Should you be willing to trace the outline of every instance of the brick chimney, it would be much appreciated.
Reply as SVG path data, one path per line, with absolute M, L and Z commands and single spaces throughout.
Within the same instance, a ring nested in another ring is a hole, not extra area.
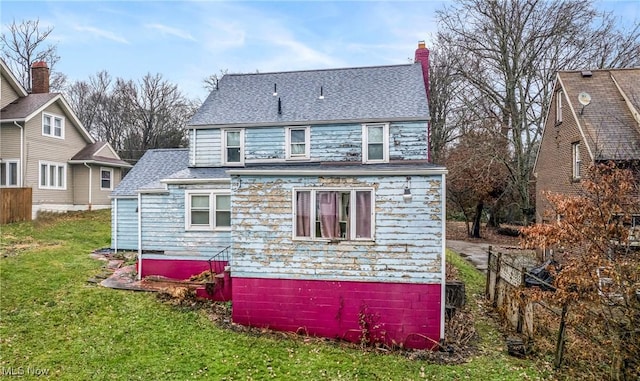
M 425 41 L 418 41 L 418 47 L 415 52 L 415 57 L 414 62 L 416 63 L 420 62 L 422 67 L 424 81 L 427 98 L 431 97 L 430 96 L 429 75 L 429 51 L 426 47 Z
M 32 64 L 31 71 L 31 76 L 32 84 L 31 93 L 34 94 L 45 93 L 49 93 L 50 80 L 50 76 L 49 69 L 46 62 L 42 61 L 37 61 Z

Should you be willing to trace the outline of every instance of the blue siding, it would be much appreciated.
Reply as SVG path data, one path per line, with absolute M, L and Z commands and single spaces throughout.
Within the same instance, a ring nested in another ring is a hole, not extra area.
M 111 200 L 112 206 L 112 216 L 111 223 L 112 227 L 111 248 L 119 250 L 138 250 L 138 227 L 137 198 L 119 198 Z
M 161 251 L 168 255 L 185 255 L 210 257 L 230 245 L 231 232 L 209 231 L 185 231 L 185 189 L 229 190 L 229 184 L 210 184 L 208 185 L 186 186 L 169 186 L 169 194 L 145 194 L 141 195 L 142 229 L 142 249 L 146 251 Z
M 326 177 L 264 177 L 242 176 L 241 183 L 236 176 L 232 180 L 232 189 L 237 189 L 232 196 L 233 256 L 231 269 L 234 276 L 268 278 L 379 281 L 414 283 L 440 283 L 442 279 L 441 266 L 443 258 L 443 224 L 442 215 L 444 198 L 442 194 L 442 175 L 428 176 L 412 176 L 411 185 L 413 200 L 409 203 L 404 202 L 402 196 L 406 178 L 402 176 L 364 176 L 352 178 Z M 293 187 L 370 187 L 375 189 L 375 242 L 346 241 L 335 243 L 293 240 Z
M 311 160 L 320 161 L 339 161 L 362 162 L 362 124 L 358 123 L 345 124 L 311 125 L 310 132 L 310 148 Z M 389 155 L 391 160 L 427 160 L 427 122 L 397 122 L 390 124 L 389 133 Z M 285 127 L 280 126 L 245 128 L 245 161 L 260 162 L 281 161 L 285 160 Z M 204 167 L 221 166 L 221 137 L 220 130 L 216 128 L 210 129 L 198 129 L 191 133 L 191 142 L 190 161 L 195 166 Z

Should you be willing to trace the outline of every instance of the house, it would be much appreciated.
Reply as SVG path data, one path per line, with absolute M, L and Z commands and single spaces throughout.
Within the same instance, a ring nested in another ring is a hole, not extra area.
M 536 184 L 536 219 L 541 222 L 553 217 L 552 212 L 543 192 L 548 191 L 560 194 L 577 194 L 581 188 L 580 181 L 587 168 L 593 163 L 612 161 L 623 167 L 640 168 L 640 68 L 610 69 L 584 71 L 561 71 L 557 73 L 555 86 L 534 168 Z M 640 216 L 635 216 L 632 221 L 633 227 L 640 227 Z M 640 242 L 640 233 L 637 238 Z
M 188 125 L 190 142 L 188 166 L 136 190 L 138 197 L 138 223 L 139 276 L 160 275 L 179 280 L 221 264 L 227 268 L 224 286 L 229 288 L 233 306 L 232 319 L 239 324 L 348 340 L 375 342 L 414 348 L 432 348 L 444 335 L 445 249 L 445 168 L 428 163 L 428 51 L 422 42 L 416 51 L 416 64 L 285 72 L 224 75 Z
M 1 84 L 0 123 L 0 161 L 1 171 L 0 186 L 4 188 L 31 188 L 32 198 L 32 219 L 40 211 L 62 211 L 110 208 L 109 195 L 119 183 L 123 169 L 131 166 L 120 158 L 109 144 L 95 140 L 80 123 L 62 94 L 49 92 L 49 70 L 45 62 L 35 62 L 32 66 L 32 92 L 28 93 L 9 69 L 4 61 L 0 60 Z

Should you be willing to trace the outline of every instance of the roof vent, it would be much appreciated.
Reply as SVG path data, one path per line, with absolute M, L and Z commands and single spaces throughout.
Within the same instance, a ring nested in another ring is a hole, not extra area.
M 274 83 L 274 87 L 273 96 L 277 96 L 278 95 L 277 92 L 277 84 Z
M 583 78 L 586 77 L 592 77 L 592 72 L 588 70 L 583 70 L 582 72 L 581 70 L 581 75 Z
M 323 86 L 320 86 L 320 94 L 318 98 L 320 99 L 324 99 L 323 90 Z

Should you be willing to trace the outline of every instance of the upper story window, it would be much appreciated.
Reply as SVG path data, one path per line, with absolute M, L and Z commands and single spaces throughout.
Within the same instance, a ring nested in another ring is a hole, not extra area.
M 17 187 L 19 184 L 19 160 L 5 160 L 0 161 L 0 186 L 13 187 Z
M 244 129 L 240 129 L 226 130 L 221 130 L 222 136 L 222 162 L 226 165 L 244 165 Z
M 285 129 L 286 151 L 286 159 L 308 159 L 310 156 L 310 126 L 304 127 L 288 127 Z
M 109 168 L 101 168 L 100 171 L 101 182 L 100 184 L 101 190 L 112 190 L 113 188 L 113 169 Z
M 324 240 L 373 240 L 375 215 L 373 189 L 299 189 L 294 191 L 293 233 L 295 239 Z
M 384 163 L 389 161 L 389 124 L 365 124 L 363 127 L 363 163 Z
M 42 136 L 49 136 L 59 138 L 64 138 L 64 118 L 59 116 L 43 113 L 42 130 Z
M 66 189 L 66 164 L 62 163 L 47 162 L 41 161 L 39 163 L 39 189 L 57 189 L 62 190 Z
M 572 144 L 572 176 L 574 180 L 580 179 L 581 177 L 581 170 L 580 143 L 576 142 Z
M 562 105 L 563 91 L 558 91 L 556 95 L 556 124 L 558 124 L 562 123 Z
M 185 203 L 186 207 L 185 224 L 185 230 L 215 230 L 228 231 L 231 227 L 231 214 L 230 193 L 223 191 L 187 191 Z

